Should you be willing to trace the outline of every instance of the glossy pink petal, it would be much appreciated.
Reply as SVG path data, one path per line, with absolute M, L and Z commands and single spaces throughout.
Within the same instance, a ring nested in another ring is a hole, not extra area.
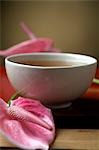
M 19 97 L 19 98 L 11 102 L 11 104 L 9 108 L 6 103 L 1 99 L 0 100 L 0 130 L 12 143 L 21 148 L 28 149 L 34 149 L 32 150 L 39 149 L 46 150 L 48 149 L 50 144 L 53 142 L 55 135 L 55 128 L 53 119 L 51 111 L 40 103 L 39 101 L 33 100 L 26 98 Z
M 18 44 L 11 47 L 6 50 L 2 51 L 0 51 L 0 55 L 2 55 L 6 57 L 7 56 L 15 54 L 25 53 L 40 52 L 46 52 L 51 51 L 51 50 L 53 46 L 53 41 L 47 38 L 40 38 L 36 39 L 28 40 Z
M 7 113 L 7 106 L 6 102 L 2 99 L 0 97 L 0 126 L 2 121 L 2 120 L 5 116 Z
M 37 38 L 29 27 L 30 26 L 28 26 L 23 22 L 21 22 L 20 25 L 23 31 L 26 33 L 30 40 L 28 40 L 13 46 L 3 51 L 0 50 L 0 55 L 4 56 L 4 57 L 15 54 L 25 53 L 40 52 L 60 52 L 60 50 L 56 48 L 54 48 L 54 44 L 53 40 L 52 40 L 48 38 Z

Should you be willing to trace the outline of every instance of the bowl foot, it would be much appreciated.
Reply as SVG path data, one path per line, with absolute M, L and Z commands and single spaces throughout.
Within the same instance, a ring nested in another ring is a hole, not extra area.
M 54 106 L 56 105 L 52 106 L 47 106 L 51 109 L 58 109 L 67 108 L 71 106 L 72 104 L 72 102 L 66 102 L 68 103 L 58 105 Z

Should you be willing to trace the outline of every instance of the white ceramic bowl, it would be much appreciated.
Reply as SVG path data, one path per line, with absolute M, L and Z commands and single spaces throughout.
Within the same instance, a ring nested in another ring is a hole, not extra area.
M 88 88 L 91 84 L 96 72 L 97 61 L 95 58 L 88 56 L 79 54 L 67 53 L 29 53 L 27 54 L 19 54 L 10 56 L 5 59 L 5 61 L 6 71 L 9 79 L 13 86 L 16 90 L 21 92 L 21 95 L 31 98 L 37 99 L 41 101 L 43 103 L 49 106 L 59 106 L 64 105 L 68 102 L 72 101 L 80 97 Z M 41 66 L 35 66 L 20 64 L 21 61 L 26 61 L 30 60 L 40 60 L 45 61 L 43 60 L 58 61 L 62 61 L 71 62 L 74 64 L 71 66 L 49 66 L 51 67 L 45 66 L 47 67 Z

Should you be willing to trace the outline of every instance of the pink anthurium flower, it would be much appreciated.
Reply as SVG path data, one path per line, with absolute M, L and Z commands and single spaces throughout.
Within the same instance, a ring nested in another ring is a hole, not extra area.
M 47 150 L 49 149 L 49 146 L 53 141 L 55 137 L 55 128 L 53 119 L 52 115 L 51 110 L 42 105 L 39 101 L 30 99 L 28 98 L 18 97 L 18 98 L 12 101 L 11 102 L 9 106 L 4 100 L 0 99 L 0 131 L 7 139 L 18 147 L 24 149 L 30 149 L 34 150 L 38 149 Z
M 18 44 L 11 47 L 6 50 L 2 51 L 1 49 L 0 54 L 0 55 L 4 56 L 4 57 L 15 54 L 25 53 L 40 52 L 49 52 L 53 51 L 52 52 L 54 51 L 53 46 L 53 41 L 51 39 L 45 38 L 40 38 L 36 39 L 28 40 Z
M 30 39 L 22 42 L 11 47 L 7 49 L 2 51 L 1 49 L 0 51 L 0 55 L 5 57 L 10 55 L 24 53 L 40 52 L 59 52 L 60 50 L 56 48 L 54 48 L 54 43 L 52 39 L 48 38 L 39 38 L 34 35 L 34 33 L 32 33 L 31 29 L 23 22 L 22 21 L 20 25 L 21 25 L 23 31 L 27 34 Z

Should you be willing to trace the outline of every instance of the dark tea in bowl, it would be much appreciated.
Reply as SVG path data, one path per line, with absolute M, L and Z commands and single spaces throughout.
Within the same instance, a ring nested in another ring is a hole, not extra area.
M 26 97 L 38 99 L 44 104 L 51 107 L 58 107 L 65 106 L 65 104 L 69 104 L 74 100 L 75 100 L 81 96 L 88 88 L 91 84 L 96 72 L 97 62 L 98 61 L 94 58 L 89 56 L 79 54 L 67 53 L 29 53 L 25 54 L 19 54 L 10 56 L 5 59 L 5 61 L 6 71 L 9 79 L 15 89 L 20 92 L 20 94 Z
M 37 66 L 50 67 L 61 67 L 66 66 L 64 67 L 69 66 L 77 65 L 77 63 L 75 62 L 62 61 L 62 60 L 59 61 L 55 60 L 51 61 L 53 60 L 39 60 L 41 61 L 36 60 L 33 60 L 29 61 L 24 61 L 18 62 L 18 63 L 26 65 Z M 79 63 L 82 64 L 84 63 Z

